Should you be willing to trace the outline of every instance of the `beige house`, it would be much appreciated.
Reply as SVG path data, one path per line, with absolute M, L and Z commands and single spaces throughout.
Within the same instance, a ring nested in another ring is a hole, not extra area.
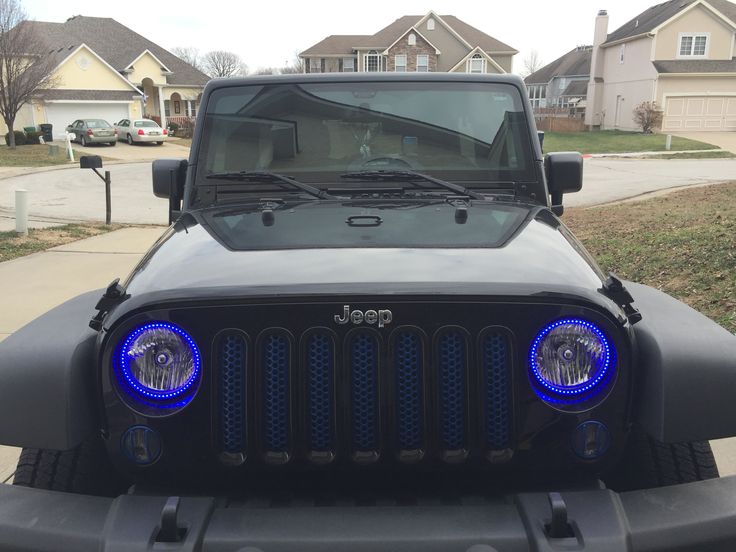
M 423 16 L 403 16 L 373 35 L 331 35 L 298 55 L 304 62 L 306 73 L 407 71 L 426 72 L 431 71 L 481 73 L 506 73 L 512 71 L 513 57 L 518 51 L 453 16 L 446 15 L 440 16 L 431 11 Z
M 40 90 L 32 102 L 21 109 L 14 125 L 16 129 L 50 123 L 55 137 L 63 136 L 67 125 L 78 118 L 101 118 L 113 123 L 125 118 L 139 118 L 145 115 L 159 117 L 164 127 L 171 121 L 180 123 L 196 115 L 200 94 L 209 78 L 187 63 L 113 19 L 77 16 L 62 23 L 38 22 L 24 23 L 36 26 L 56 64 L 53 74 L 54 88 Z M 4 134 L 8 131 L 0 121 L 0 133 Z
M 587 100 L 586 123 L 604 128 L 637 129 L 631 114 L 635 106 L 644 101 L 655 101 L 664 111 L 662 131 L 713 131 L 736 130 L 736 4 L 725 0 L 672 0 L 650 8 L 608 35 L 608 14 L 602 10 L 596 19 L 593 54 Z

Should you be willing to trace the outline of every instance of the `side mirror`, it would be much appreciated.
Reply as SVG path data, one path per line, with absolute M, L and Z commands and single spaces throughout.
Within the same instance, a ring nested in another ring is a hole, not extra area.
M 169 223 L 173 222 L 179 215 L 184 194 L 184 189 L 188 164 L 187 160 L 174 159 L 161 159 L 153 161 L 152 166 L 153 192 L 156 197 L 169 199 Z
M 100 156 L 95 155 L 91 156 L 81 156 L 79 161 L 81 169 L 99 169 L 103 167 L 103 164 Z
M 552 209 L 555 214 L 560 215 L 563 213 L 562 198 L 563 194 L 577 192 L 582 189 L 583 181 L 583 159 L 581 154 L 576 152 L 549 153 L 545 159 L 545 169 L 547 180 L 548 189 L 551 196 Z

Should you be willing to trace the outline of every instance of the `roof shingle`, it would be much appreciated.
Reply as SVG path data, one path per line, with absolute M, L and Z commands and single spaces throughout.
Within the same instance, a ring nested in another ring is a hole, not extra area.
M 654 62 L 655 69 L 661 74 L 696 73 L 734 73 L 734 79 L 736 79 L 736 58 L 729 60 L 684 60 L 658 61 Z
M 524 80 L 526 84 L 545 84 L 556 77 L 585 76 L 590 74 L 592 54 L 592 47 L 588 46 L 582 46 L 574 49 L 535 72 L 527 76 Z

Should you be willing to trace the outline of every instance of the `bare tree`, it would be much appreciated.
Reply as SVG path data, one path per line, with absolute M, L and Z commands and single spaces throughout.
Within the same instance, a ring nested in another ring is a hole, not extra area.
M 200 71 L 203 69 L 202 64 L 202 59 L 199 50 L 193 47 L 174 47 L 171 51 L 176 56 Z
M 34 95 L 41 89 L 52 85 L 53 78 L 51 74 L 55 66 L 55 57 L 48 55 L 48 48 L 32 22 L 28 21 L 27 16 L 19 0 L 0 0 L 0 113 L 8 129 L 9 135 L 9 147 L 15 148 L 14 124 L 17 115 L 23 105 L 29 103 Z
M 248 67 L 237 54 L 228 51 L 216 50 L 207 53 L 203 59 L 203 64 L 204 70 L 211 78 L 223 77 L 244 76 L 248 74 Z
M 295 51 L 294 56 L 291 62 L 287 62 L 284 67 L 280 68 L 279 72 L 282 74 L 296 74 L 305 73 L 305 61 L 299 55 L 299 51 Z
M 663 117 L 663 113 L 656 102 L 643 102 L 638 104 L 633 111 L 633 118 L 635 123 L 642 128 L 642 132 L 646 134 L 651 134 L 655 128 L 660 128 Z
M 261 67 L 256 70 L 255 74 L 258 75 L 275 75 L 279 74 L 279 69 L 272 67 Z
M 540 69 L 544 65 L 537 50 L 531 50 L 525 58 L 523 62 L 524 66 L 523 71 L 523 76 L 527 76 L 535 72 Z

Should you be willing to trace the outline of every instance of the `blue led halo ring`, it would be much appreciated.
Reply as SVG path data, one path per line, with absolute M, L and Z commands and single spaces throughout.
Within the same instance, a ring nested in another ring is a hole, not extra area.
M 610 373 L 614 357 L 614 350 L 603 332 L 594 323 L 578 318 L 563 318 L 548 325 L 537 334 L 530 349 L 530 355 L 529 359 L 531 371 L 534 377 L 535 382 L 542 386 L 545 390 L 549 391 L 558 396 L 562 395 L 572 400 L 593 390 L 606 381 Z M 539 346 L 547 335 L 556 328 L 567 324 L 583 326 L 589 330 L 599 339 L 604 351 L 604 359 L 603 366 L 598 371 L 594 379 L 574 386 L 558 386 L 547 381 L 539 372 L 536 359 Z M 544 400 L 548 398 L 543 396 Z
M 119 370 L 118 379 L 133 392 L 146 398 L 164 401 L 176 398 L 189 391 L 198 380 L 201 373 L 201 357 L 197 345 L 188 333 L 178 326 L 167 322 L 149 322 L 138 327 L 129 333 L 119 348 L 117 363 Z M 130 368 L 130 362 L 125 353 L 134 340 L 147 330 L 163 329 L 171 331 L 181 337 L 189 348 L 193 359 L 193 367 L 192 374 L 184 384 L 173 391 L 166 392 L 150 388 L 137 381 Z

